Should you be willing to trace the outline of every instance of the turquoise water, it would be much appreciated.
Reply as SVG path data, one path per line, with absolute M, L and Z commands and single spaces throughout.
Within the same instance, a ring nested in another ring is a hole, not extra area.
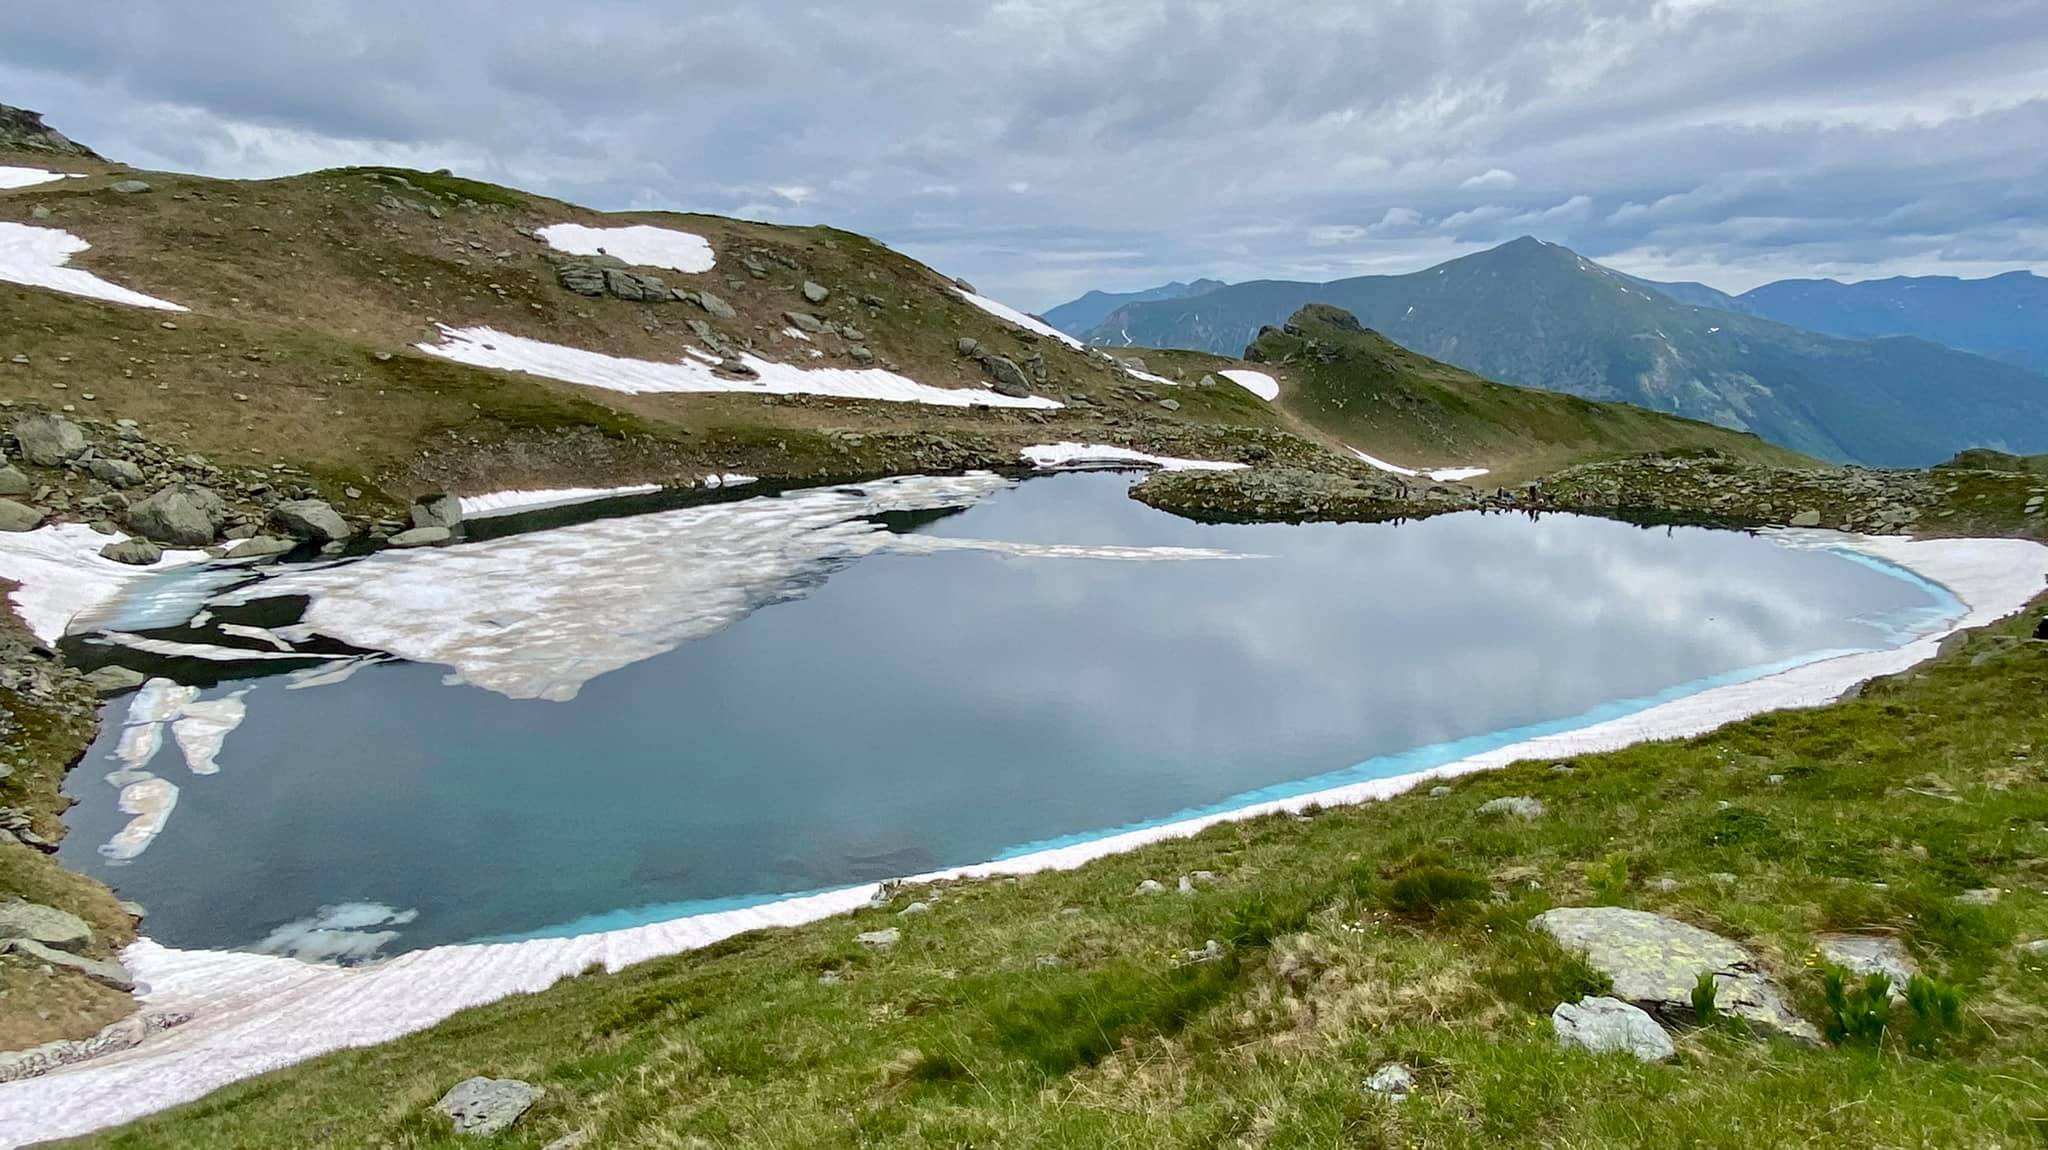
M 1461 515 L 1398 525 L 1192 525 L 1127 499 L 1128 475 L 1084 474 L 1034 480 L 953 514 L 915 515 L 893 526 L 919 534 L 1020 543 L 1209 548 L 1259 559 L 1133 563 L 964 551 L 879 554 L 792 577 L 789 596 L 713 634 L 591 680 L 571 702 L 520 700 L 444 681 L 446 667 L 391 661 L 318 689 L 290 690 L 265 667 L 165 665 L 203 681 L 207 699 L 242 691 L 248 717 L 224 742 L 218 775 L 188 776 L 173 757 L 151 768 L 182 788 L 174 814 L 143 856 L 117 865 L 94 850 L 127 821 L 89 761 L 70 783 L 79 799 L 64 857 L 150 907 L 149 934 L 165 944 L 364 956 L 456 941 L 585 933 L 987 859 L 1419 769 L 1844 651 L 1892 646 L 1961 610 L 1942 588 L 1854 555 L 1786 548 L 1742 533 L 1628 525 L 1586 518 Z M 111 754 L 119 723 L 111 721 L 94 755 Z

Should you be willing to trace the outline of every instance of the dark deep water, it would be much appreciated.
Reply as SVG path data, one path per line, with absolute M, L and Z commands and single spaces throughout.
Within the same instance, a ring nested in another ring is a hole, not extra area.
M 114 700 L 100 740 L 68 784 L 78 798 L 63 858 L 148 906 L 147 934 L 169 946 L 277 949 L 353 957 L 466 940 L 624 926 L 693 909 L 985 860 L 1025 844 L 1154 820 L 1452 740 L 1571 719 L 1596 708 L 1823 652 L 1892 645 L 1950 602 L 1938 589 L 1842 556 L 1730 532 L 1638 527 L 1589 518 L 1459 515 L 1403 525 L 1195 526 L 1127 499 L 1128 475 L 1074 474 L 1030 481 L 957 514 L 897 516 L 892 527 L 943 536 L 1035 543 L 1213 547 L 1264 558 L 1162 562 L 1016 556 L 979 551 L 869 555 L 709 636 L 588 681 L 570 702 L 510 698 L 470 685 L 443 686 L 445 666 L 391 661 L 334 684 L 293 691 L 276 675 L 206 685 L 207 700 L 246 689 L 247 718 L 224 739 L 216 775 L 191 774 L 170 737 L 148 769 L 179 786 L 178 804 L 154 842 L 134 860 L 115 864 L 95 850 L 128 821 L 104 780 L 127 699 Z M 236 662 L 229 674 L 254 677 L 273 668 Z M 1358 778 L 1412 768 L 1376 763 Z

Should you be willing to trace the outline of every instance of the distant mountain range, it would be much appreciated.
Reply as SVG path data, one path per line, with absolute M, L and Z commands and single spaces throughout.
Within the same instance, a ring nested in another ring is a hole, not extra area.
M 2048 373 L 2048 279 L 2023 270 L 1973 281 L 1945 276 L 1901 277 L 1847 284 L 1831 280 L 1784 280 L 1765 285 L 1718 305 L 1813 331 L 1853 339 L 1912 336 Z
M 1408 275 L 1361 277 L 1325 283 L 1255 281 L 1215 288 L 1199 295 L 1120 304 L 1083 336 L 1094 344 L 1188 348 L 1232 355 L 1308 303 L 1339 306 L 1406 347 L 1493 379 L 1605 400 L 1620 400 L 1754 432 L 1770 441 L 1823 458 L 1892 466 L 1927 466 L 1973 446 L 2029 454 L 2048 450 L 2048 375 L 1909 335 L 1878 331 L 1884 338 L 1842 338 L 1768 319 L 1748 310 L 1790 308 L 1780 293 L 1760 288 L 1749 304 L 1699 284 L 1660 284 L 1615 272 L 1559 246 L 1528 237 Z M 1893 320 L 1960 334 L 1959 308 L 1893 308 Z M 1838 315 L 1882 312 L 1860 298 L 1832 309 Z
M 1111 312 L 1127 304 L 1190 298 L 1227 286 L 1221 280 L 1199 279 L 1191 283 L 1172 282 L 1143 291 L 1120 293 L 1091 291 L 1076 299 L 1047 311 L 1041 318 L 1056 328 L 1078 338 L 1101 323 Z

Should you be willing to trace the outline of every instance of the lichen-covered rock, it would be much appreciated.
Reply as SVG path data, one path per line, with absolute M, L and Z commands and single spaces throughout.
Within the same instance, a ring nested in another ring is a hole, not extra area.
M 1476 812 L 1482 815 L 1508 815 L 1529 820 L 1541 819 L 1546 813 L 1546 808 L 1541 801 L 1529 796 L 1508 796 L 1494 799 L 1480 805 Z
M 1874 973 L 1882 973 L 1891 979 L 1893 999 L 1903 1000 L 1905 986 L 1920 969 L 1899 939 L 1888 935 L 1835 933 L 1818 936 L 1815 940 L 1815 950 L 1824 962 L 1841 967 L 1860 979 Z
M 1588 996 L 1575 1003 L 1561 1003 L 1552 1013 L 1553 1028 L 1560 1042 L 1596 1053 L 1625 1052 L 1645 1062 L 1659 1062 L 1675 1057 L 1676 1050 L 1667 1033 L 1648 1013 L 1632 1004 L 1604 996 Z
M 82 430 L 71 421 L 50 413 L 35 413 L 22 418 L 14 425 L 14 435 L 23 458 L 30 463 L 40 466 L 58 466 L 83 454 L 88 446 Z
M 1611 979 L 1613 996 L 1665 1020 L 1692 1022 L 1692 992 L 1701 973 L 1712 973 L 1717 986 L 1717 1010 L 1746 1023 L 1753 1029 L 1805 1043 L 1819 1043 L 1819 1032 L 1790 1008 L 1781 991 L 1752 952 L 1732 940 L 1662 915 L 1619 907 L 1578 907 L 1552 909 L 1531 920 L 1531 926 L 1551 936 L 1563 947 L 1583 953 L 1591 965 Z
M 449 1117 L 457 1134 L 478 1137 L 489 1137 L 511 1127 L 545 1092 L 543 1088 L 519 1080 L 473 1077 L 452 1087 L 436 1104 L 435 1109 Z

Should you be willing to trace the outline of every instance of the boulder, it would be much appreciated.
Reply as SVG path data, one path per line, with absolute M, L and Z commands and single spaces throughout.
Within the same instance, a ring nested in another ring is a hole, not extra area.
M 83 454 L 88 446 L 82 430 L 75 424 L 59 416 L 47 413 L 36 413 L 23 418 L 14 425 L 14 435 L 24 460 L 40 466 L 58 466 Z
M 113 989 L 127 992 L 134 988 L 126 968 L 116 961 L 96 959 L 59 950 L 29 939 L 17 938 L 0 943 L 0 951 L 8 951 L 57 967 L 72 970 Z
M 1920 971 L 1917 964 L 1898 939 L 1888 935 L 1843 933 L 1830 933 L 1815 938 L 1815 950 L 1824 962 L 1841 967 L 1860 980 L 1874 973 L 1882 973 L 1891 979 L 1893 999 L 1903 1001 L 1905 985 Z
M 9 532 L 24 532 L 32 530 L 41 523 L 46 513 L 43 509 L 15 501 L 11 499 L 0 498 L 0 531 Z
M 546 1093 L 543 1089 L 520 1080 L 473 1077 L 455 1085 L 435 1105 L 435 1109 L 451 1119 L 456 1134 L 477 1137 L 489 1137 L 508 1129 Z
M 139 465 L 126 460 L 102 457 L 95 457 L 87 466 L 90 474 L 116 488 L 126 488 L 141 485 L 145 476 Z
M 89 925 L 79 917 L 52 907 L 25 901 L 0 902 L 0 941 L 24 939 L 66 951 L 80 951 L 91 944 L 94 935 Z
M 352 535 L 352 530 L 345 520 L 325 501 L 317 499 L 302 499 L 279 503 L 272 513 L 274 521 L 292 535 L 321 542 L 344 540 Z
M 1597 1054 L 1615 1052 L 1627 1053 L 1644 1062 L 1661 1062 L 1675 1057 L 1675 1047 L 1663 1028 L 1647 1013 L 1634 1005 L 1606 996 L 1588 996 L 1575 1003 L 1562 1003 L 1552 1013 L 1553 1028 L 1560 1043 L 1581 1048 Z
M 1717 1009 L 1748 1024 L 1752 1029 L 1811 1044 L 1820 1042 L 1818 1030 L 1791 1010 L 1777 984 L 1765 972 L 1756 956 L 1740 944 L 1689 924 L 1654 913 L 1619 907 L 1577 907 L 1548 910 L 1531 921 L 1532 927 L 1549 935 L 1567 949 L 1583 952 L 1591 965 L 1611 979 L 1614 998 L 1633 1004 L 1664 1021 L 1693 1022 L 1691 995 L 1701 973 L 1712 973 L 1718 986 Z
M 885 950 L 893 947 L 901 939 L 901 931 L 897 928 L 892 928 L 859 933 L 855 940 L 861 945 L 872 949 Z
M 1794 514 L 1789 521 L 1789 525 L 1793 527 L 1804 528 L 1818 527 L 1821 523 L 1821 515 L 1819 511 L 1812 509 L 1807 509 Z
M 704 311 L 720 319 L 731 320 L 738 318 L 736 310 L 720 297 L 708 291 L 698 291 L 693 298 Z
M 831 293 L 827 288 L 812 281 L 807 280 L 802 283 L 801 291 L 805 299 L 813 304 L 822 304 L 828 299 Z
M 25 474 L 10 464 L 0 464 L 0 496 L 18 496 L 28 494 L 31 490 L 31 483 Z
M 388 542 L 393 547 L 406 548 L 432 545 L 445 542 L 452 538 L 452 533 L 449 528 L 440 526 L 422 526 L 399 532 L 389 537 Z
M 792 310 L 784 312 L 784 318 L 792 326 L 803 332 L 810 334 L 818 334 L 826 332 L 826 324 L 815 316 L 805 312 Z
M 110 543 L 101 548 L 99 553 L 102 557 L 121 563 L 140 566 L 152 565 L 159 561 L 163 550 L 156 544 L 144 539 L 129 538 Z
M 587 265 L 569 264 L 557 268 L 558 280 L 562 287 L 577 294 L 594 297 L 604 296 L 607 289 L 604 269 Z
M 1529 796 L 1513 796 L 1493 799 L 1477 807 L 1477 813 L 1484 815 L 1510 815 L 1529 820 L 1539 819 L 1545 815 L 1546 809 L 1541 801 Z
M 438 527 L 452 530 L 464 521 L 460 501 L 456 497 L 444 494 L 431 494 L 417 497 L 411 506 L 410 519 L 414 528 Z
M 85 682 L 100 695 L 107 696 L 138 688 L 146 681 L 146 676 L 129 668 L 117 665 L 109 665 L 98 668 L 85 676 Z
M 1031 379 L 1014 361 L 1006 357 L 991 355 L 982 360 L 993 381 L 992 388 L 999 394 L 1014 397 L 1022 397 L 1030 394 Z
M 964 356 L 973 356 L 979 348 L 978 341 L 970 337 L 960 337 L 956 343 L 956 348 L 959 355 Z
M 153 192 L 153 186 L 146 182 L 138 179 L 129 179 L 118 181 L 109 185 L 109 190 L 121 194 L 136 194 Z
M 225 514 L 225 504 L 218 494 L 206 488 L 188 483 L 175 483 L 133 504 L 127 512 L 127 524 L 137 533 L 149 539 L 174 546 L 201 547 L 211 544 L 219 531 Z

